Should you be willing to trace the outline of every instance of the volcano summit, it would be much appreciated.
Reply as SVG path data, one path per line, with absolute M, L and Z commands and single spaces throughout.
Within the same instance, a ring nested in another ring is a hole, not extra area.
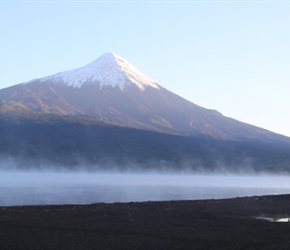
M 176 158 L 169 157 L 171 162 L 183 158 L 185 153 L 187 159 L 196 158 L 200 149 L 200 155 L 211 154 L 227 154 L 226 149 L 231 142 L 230 148 L 235 148 L 231 154 L 238 155 L 242 152 L 243 156 L 253 158 L 251 149 L 247 148 L 249 143 L 265 153 L 261 148 L 269 150 L 269 145 L 290 147 L 290 138 L 226 117 L 219 112 L 201 107 L 169 91 L 145 75 L 125 60 L 113 53 L 106 53 L 96 60 L 80 68 L 59 73 L 42 78 L 33 80 L 0 90 L 0 111 L 2 119 L 2 130 L 0 134 L 3 142 L 7 142 L 7 151 L 11 153 L 9 148 L 15 148 L 7 138 L 3 129 L 5 124 L 22 124 L 19 119 L 23 119 L 35 129 L 47 140 L 45 134 L 41 134 L 40 125 L 46 127 L 48 134 L 57 129 L 56 120 L 62 121 L 62 125 L 68 128 L 72 125 L 86 126 L 85 131 L 89 130 L 88 125 L 108 126 L 112 128 L 125 129 L 128 134 L 126 138 L 112 132 L 99 135 L 105 143 L 101 144 L 100 140 L 94 141 L 92 131 L 85 135 L 80 135 L 84 129 L 72 132 L 74 136 L 64 139 L 77 148 L 78 143 L 75 137 L 92 141 L 92 148 L 102 148 L 101 159 L 105 156 L 113 158 L 110 152 L 104 151 L 104 145 L 112 148 L 116 148 L 116 141 L 125 146 L 126 152 L 118 152 L 118 157 L 123 158 L 133 148 L 134 159 L 139 157 L 143 159 L 148 157 L 158 161 L 166 162 L 169 154 L 175 154 Z M 150 147 L 157 142 L 146 141 L 144 133 L 157 133 L 152 138 L 162 137 L 166 143 L 173 144 L 169 147 L 161 143 L 157 149 L 162 151 L 162 156 L 151 151 L 144 155 L 141 148 Z M 59 146 L 61 137 L 53 141 L 45 142 L 47 147 Z M 243 143 L 242 149 L 237 149 L 232 143 Z M 22 145 L 29 142 L 24 140 L 31 139 L 19 135 L 23 140 Z M 65 152 L 75 153 L 72 148 L 67 148 Z M 192 148 L 188 151 L 184 149 L 186 144 Z M 85 149 L 76 149 L 76 154 Z M 134 152 L 139 146 L 140 152 Z M 223 145 L 219 150 L 216 145 Z M 50 147 L 45 150 L 53 151 Z M 188 142 L 181 143 L 183 139 Z M 180 141 L 180 147 L 176 140 Z M 48 124 L 53 127 L 47 128 Z M 133 134 L 137 136 L 132 139 Z M 85 158 L 92 156 L 81 156 Z
M 40 79 L 43 81 L 49 81 L 58 83 L 62 83 L 69 86 L 80 88 L 84 85 L 89 84 L 96 84 L 100 86 L 100 88 L 109 86 L 114 87 L 118 86 L 120 89 L 124 89 L 132 84 L 138 87 L 139 89 L 144 90 L 147 85 L 148 85 L 154 88 L 158 88 L 157 84 L 152 80 L 126 61 L 120 57 L 113 53 L 104 53 L 101 57 L 89 64 L 81 68 L 74 70 L 64 72 L 51 76 Z

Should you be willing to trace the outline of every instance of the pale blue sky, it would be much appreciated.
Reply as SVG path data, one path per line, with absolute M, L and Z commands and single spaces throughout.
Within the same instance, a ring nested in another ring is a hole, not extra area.
M 217 110 L 226 116 L 279 133 L 290 136 L 290 93 L 290 1 L 118 1 L 4 1 L 0 1 L 0 89 L 16 84 L 62 71 L 80 67 L 96 59 L 106 52 L 114 52 L 128 61 L 164 87 L 203 107 Z

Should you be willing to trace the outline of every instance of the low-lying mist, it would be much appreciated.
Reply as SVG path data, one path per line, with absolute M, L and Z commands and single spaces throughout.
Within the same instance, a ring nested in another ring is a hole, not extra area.
M 225 198 L 260 195 L 290 193 L 290 177 L 279 175 L 272 176 L 268 175 L 247 175 L 191 173 L 161 173 L 153 172 L 149 173 L 91 172 L 63 172 L 41 171 L 6 171 L 2 170 L 0 173 L 0 206 L 27 205 L 64 204 L 87 204 L 101 202 L 126 202 L 166 200 L 187 200 L 202 199 Z

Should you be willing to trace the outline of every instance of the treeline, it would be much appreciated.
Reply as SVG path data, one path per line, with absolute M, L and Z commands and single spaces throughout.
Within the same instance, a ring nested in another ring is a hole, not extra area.
M 138 129 L 117 126 L 99 121 L 94 118 L 85 116 L 70 116 L 46 115 L 34 113 L 24 114 L 0 114 L 0 160 L 4 164 L 7 159 L 12 162 L 18 168 L 26 169 L 47 167 L 72 170 L 81 168 L 92 171 L 114 169 L 125 171 L 142 171 L 153 170 L 166 171 L 170 170 L 177 171 L 204 171 L 219 172 L 223 171 L 236 172 L 290 172 L 290 145 L 284 144 L 274 144 L 256 141 L 234 141 L 214 140 L 208 137 L 194 137 L 173 135 Z

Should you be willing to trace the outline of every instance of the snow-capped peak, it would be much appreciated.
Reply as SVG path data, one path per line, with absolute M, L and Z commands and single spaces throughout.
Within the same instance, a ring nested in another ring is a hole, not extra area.
M 50 76 L 41 79 L 41 81 L 45 81 L 49 80 L 54 82 L 58 82 L 60 81 L 69 86 L 80 88 L 83 84 L 92 82 L 98 82 L 100 85 L 100 87 L 107 86 L 114 86 L 118 85 L 122 89 L 131 84 L 135 84 L 137 86 L 142 90 L 144 90 L 147 84 L 148 85 L 155 88 L 159 88 L 155 81 L 154 81 L 145 75 L 125 60 L 113 53 L 105 53 L 100 57 L 96 60 L 80 68 L 63 72 Z

